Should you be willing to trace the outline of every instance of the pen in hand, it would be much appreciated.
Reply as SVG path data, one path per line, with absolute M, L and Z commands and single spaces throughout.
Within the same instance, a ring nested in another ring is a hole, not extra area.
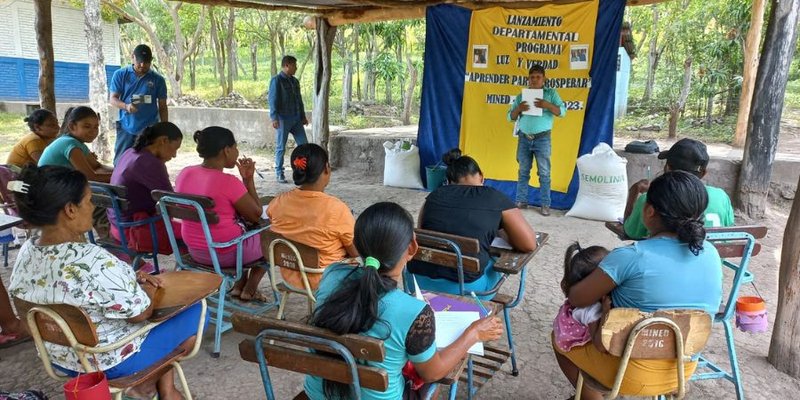
M 474 291 L 469 292 L 471 295 L 475 300 L 481 311 L 483 315 L 483 317 L 487 317 L 491 315 L 491 311 L 488 310 L 483 304 Z
M 263 180 L 266 180 L 265 176 L 261 173 L 258 169 L 254 168 L 255 173 Z M 244 158 L 248 158 L 248 157 L 243 155 Z

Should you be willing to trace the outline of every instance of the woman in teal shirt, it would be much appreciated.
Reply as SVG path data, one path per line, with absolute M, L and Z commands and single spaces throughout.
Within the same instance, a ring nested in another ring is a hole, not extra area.
M 478 342 L 498 339 L 502 334 L 502 325 L 496 317 L 488 317 L 475 321 L 452 345 L 437 351 L 435 343 L 435 324 L 433 312 L 429 306 L 398 288 L 405 265 L 414 255 L 418 248 L 413 231 L 413 220 L 406 210 L 394 203 L 384 202 L 369 206 L 356 221 L 354 232 L 354 245 L 365 260 L 365 267 L 354 267 L 342 264 L 333 265 L 326 269 L 317 293 L 317 306 L 311 320 L 312 325 L 329 329 L 338 334 L 357 333 L 383 340 L 386 352 L 384 361 L 367 363 L 371 366 L 386 370 L 389 376 L 388 389 L 383 392 L 362 388 L 361 398 L 367 400 L 393 400 L 413 396 L 401 373 L 408 360 L 413 364 L 418 375 L 426 382 L 434 382 L 446 376 L 464 357 L 471 346 Z M 308 376 L 305 383 L 305 392 L 311 400 L 352 398 L 347 385 Z
M 96 156 L 91 152 L 86 144 L 94 141 L 99 133 L 99 117 L 91 108 L 84 106 L 78 106 L 68 110 L 66 114 L 62 134 L 46 148 L 39 159 L 38 166 L 60 166 L 77 170 L 84 174 L 89 181 L 109 183 L 113 169 L 103 165 L 98 161 Z
M 708 202 L 708 195 L 702 182 L 695 175 L 682 171 L 673 171 L 656 178 L 650 185 L 642 214 L 645 226 L 651 233 L 650 238 L 614 250 L 600 262 L 599 267 L 569 290 L 568 299 L 573 307 L 586 307 L 610 295 L 614 307 L 636 308 L 645 312 L 668 309 L 687 309 L 702 310 L 713 316 L 717 312 L 722 296 L 722 281 L 721 260 L 715 247 L 705 240 L 706 234 L 703 224 L 703 214 Z M 607 387 L 612 387 L 620 359 L 597 349 L 591 342 L 564 352 L 554 347 L 556 358 L 560 367 L 571 383 L 575 385 L 579 369 Z M 621 393 L 636 393 L 640 396 L 653 396 L 673 390 L 677 387 L 676 365 L 674 360 L 656 360 L 640 359 L 630 361 L 622 385 Z M 584 386 L 583 399 L 602 399 L 601 394 Z M 686 363 L 685 372 L 688 379 L 695 370 L 697 362 Z

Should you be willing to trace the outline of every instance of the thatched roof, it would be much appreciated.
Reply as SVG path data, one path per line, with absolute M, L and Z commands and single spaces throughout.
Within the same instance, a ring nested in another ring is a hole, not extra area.
M 521 8 L 552 1 L 553 0 L 496 0 L 492 1 L 474 0 L 183 0 L 184 2 L 220 6 L 257 9 L 269 11 L 291 11 L 308 13 L 328 18 L 332 25 L 338 25 L 357 22 L 368 22 L 397 19 L 420 18 L 424 17 L 426 6 L 448 3 L 476 9 L 500 6 L 511 8 Z M 666 0 L 628 0 L 628 5 L 641 5 L 657 3 Z

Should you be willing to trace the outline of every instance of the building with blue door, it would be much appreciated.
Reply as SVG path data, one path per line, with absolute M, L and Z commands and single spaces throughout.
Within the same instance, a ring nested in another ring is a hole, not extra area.
M 0 0 L 0 39 L 0 79 L 0 101 L 13 101 L 38 103 L 38 77 L 39 71 L 38 54 L 34 24 L 35 14 L 32 0 Z M 84 31 L 84 17 L 83 10 L 72 7 L 64 0 L 54 0 L 52 4 L 52 20 L 55 78 L 55 93 L 57 102 L 88 102 L 89 82 L 88 77 L 89 65 L 87 46 Z M 107 22 L 103 22 L 103 49 L 108 80 L 120 66 L 119 25 L 115 22 Z

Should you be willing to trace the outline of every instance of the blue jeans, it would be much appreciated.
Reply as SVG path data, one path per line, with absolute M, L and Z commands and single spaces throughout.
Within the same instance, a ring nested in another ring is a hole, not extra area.
M 279 126 L 276 130 L 276 141 L 275 164 L 275 168 L 277 176 L 283 176 L 283 169 L 285 149 L 288 138 L 288 133 L 292 134 L 297 145 L 308 143 L 306 133 L 302 122 L 304 116 L 300 115 L 300 116 L 288 118 L 279 117 Z
M 115 167 L 119 158 L 127 149 L 132 148 L 134 144 L 136 139 L 141 132 L 133 133 L 129 133 L 121 128 L 119 121 L 116 124 L 116 135 L 114 151 L 114 157 L 113 164 Z
M 533 159 L 535 157 L 537 167 L 540 186 L 540 195 L 541 205 L 549 207 L 551 202 L 550 193 L 550 187 L 551 181 L 550 176 L 551 164 L 550 160 L 551 154 L 551 131 L 548 130 L 535 135 L 531 140 L 520 132 L 518 136 L 517 159 L 519 166 L 517 187 L 516 194 L 516 202 L 528 204 L 528 188 Z

